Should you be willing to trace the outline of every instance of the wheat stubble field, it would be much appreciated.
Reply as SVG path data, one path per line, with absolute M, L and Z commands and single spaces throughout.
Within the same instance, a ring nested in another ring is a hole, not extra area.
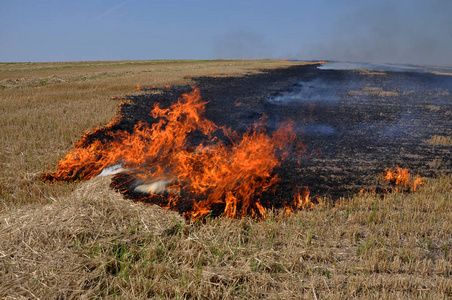
M 112 298 L 139 299 L 147 298 L 164 299 L 385 299 L 447 299 L 452 297 L 452 177 L 425 178 L 420 190 L 413 193 L 392 193 L 381 196 L 368 193 L 343 198 L 334 205 L 326 204 L 288 216 L 281 211 L 272 211 L 265 220 L 216 218 L 207 218 L 204 222 L 188 223 L 176 213 L 148 205 L 133 203 L 111 189 L 107 178 L 97 178 L 81 183 L 44 184 L 36 176 L 57 163 L 86 130 L 108 123 L 115 114 L 118 104 L 126 100 L 127 96 L 147 93 L 136 89 L 138 83 L 143 87 L 192 84 L 192 78 L 198 76 L 239 76 L 302 63 L 269 60 L 257 61 L 151 61 L 0 64 L 0 113 L 1 119 L 0 146 L 0 299 L 73 299 Z M 450 145 L 450 136 L 432 136 L 432 143 Z
M 169 84 L 191 84 L 190 76 L 216 76 L 255 72 L 259 68 L 271 68 L 290 64 L 282 61 L 232 61 L 228 62 L 202 61 L 127 61 L 121 62 L 51 63 L 0 63 L 1 114 L 2 126 L 0 158 L 1 164 L 1 172 L 0 194 L 4 210 L 5 204 L 44 203 L 52 201 L 51 197 L 67 192 L 71 187 L 53 187 L 46 185 L 37 186 L 33 178 L 37 173 L 54 164 L 65 154 L 84 132 L 94 127 L 107 124 L 116 113 L 116 109 L 121 100 L 114 100 L 110 98 L 143 93 L 136 90 L 138 83 L 145 87 L 163 87 Z

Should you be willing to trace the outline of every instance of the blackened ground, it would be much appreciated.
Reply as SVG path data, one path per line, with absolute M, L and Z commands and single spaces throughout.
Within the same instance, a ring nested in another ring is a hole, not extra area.
M 275 70 L 267 70 L 262 73 L 238 77 L 202 77 L 194 79 L 204 101 L 209 101 L 206 107 L 206 117 L 218 125 L 225 125 L 240 133 L 245 131 L 264 115 L 268 115 L 267 124 L 270 133 L 282 121 L 290 119 L 295 121 L 299 139 L 308 149 L 301 158 L 301 164 L 298 163 L 300 153 L 294 153 L 275 171 L 281 179 L 280 187 L 276 192 L 277 202 L 282 203 L 297 189 L 308 185 L 312 196 L 329 196 L 336 199 L 364 188 L 377 187 L 376 178 L 385 168 L 399 166 L 409 168 L 411 172 L 430 177 L 434 177 L 442 173 L 452 174 L 451 146 L 436 145 L 426 142 L 435 135 L 452 137 L 452 76 L 443 76 L 426 73 L 404 72 L 365 72 L 357 70 L 319 70 L 315 64 Z M 151 90 L 149 94 L 131 97 L 131 103 L 123 106 L 121 110 L 123 118 L 119 124 L 110 130 L 131 130 L 138 121 L 155 122 L 148 114 L 156 101 L 165 107 L 176 101 L 184 93 L 192 91 L 190 86 L 176 86 L 169 89 Z M 102 138 L 94 135 L 90 139 Z M 198 143 L 197 136 L 192 143 Z

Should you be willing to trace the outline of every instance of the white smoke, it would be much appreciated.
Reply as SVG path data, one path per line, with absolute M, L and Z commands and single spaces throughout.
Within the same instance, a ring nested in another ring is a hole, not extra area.
M 277 105 L 284 105 L 298 103 L 323 102 L 334 102 L 340 100 L 340 94 L 344 92 L 343 84 L 342 86 L 337 82 L 327 82 L 321 79 L 317 79 L 310 81 L 305 81 L 299 82 L 298 86 L 293 91 L 283 94 L 278 95 L 267 99 L 267 102 Z
M 150 194 L 159 194 L 163 193 L 168 190 L 167 189 L 168 185 L 172 182 L 172 180 L 168 180 L 162 179 L 164 180 L 158 180 L 153 182 L 149 184 L 138 185 L 134 190 L 137 192 L 145 193 Z
M 347 61 L 358 61 L 388 63 L 402 63 L 440 65 L 452 65 L 452 0 L 422 0 L 400 1 L 380 0 L 382 1 L 356 1 L 351 9 L 336 19 L 333 25 L 318 32 L 316 40 L 306 41 L 295 58 L 300 59 Z
M 106 176 L 113 175 L 130 171 L 130 169 L 127 169 L 123 168 L 122 164 L 115 164 L 115 165 L 108 167 L 104 168 L 100 174 L 97 176 Z

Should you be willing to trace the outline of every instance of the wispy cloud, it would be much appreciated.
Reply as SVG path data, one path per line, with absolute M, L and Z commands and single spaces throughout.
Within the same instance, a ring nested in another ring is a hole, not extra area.
M 103 13 L 99 15 L 95 18 L 94 17 L 93 21 L 96 21 L 110 14 L 116 10 L 133 0 L 129 0 L 122 2 L 122 3 L 107 10 Z

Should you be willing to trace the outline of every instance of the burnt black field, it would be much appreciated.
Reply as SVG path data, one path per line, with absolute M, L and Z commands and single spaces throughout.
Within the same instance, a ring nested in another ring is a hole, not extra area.
M 428 72 L 413 72 L 320 69 L 318 64 L 273 70 L 265 70 L 261 73 L 239 77 L 204 77 L 194 78 L 195 85 L 200 89 L 203 100 L 207 102 L 205 116 L 218 125 L 230 127 L 239 133 L 243 133 L 265 115 L 268 132 L 275 130 L 278 124 L 286 120 L 294 120 L 297 133 L 297 140 L 307 147 L 304 152 L 293 153 L 275 171 L 281 179 L 278 190 L 273 196 L 275 204 L 283 202 L 283 198 L 292 197 L 294 190 L 308 186 L 312 196 L 327 196 L 334 200 L 371 187 L 376 189 L 385 188 L 376 178 L 387 168 L 398 166 L 408 168 L 412 174 L 430 177 L 452 173 L 451 146 L 433 144 L 428 142 L 434 135 L 452 137 L 452 75 L 438 75 Z M 123 117 L 120 123 L 108 130 L 131 130 L 138 121 L 155 122 L 148 114 L 156 101 L 166 108 L 183 94 L 191 91 L 192 86 L 175 86 L 169 89 L 152 89 L 148 94 L 130 97 L 130 103 L 122 106 L 120 113 Z M 101 138 L 101 130 L 86 140 Z M 195 133 L 192 138 L 195 145 L 200 141 Z M 120 180 L 121 175 L 112 181 Z

